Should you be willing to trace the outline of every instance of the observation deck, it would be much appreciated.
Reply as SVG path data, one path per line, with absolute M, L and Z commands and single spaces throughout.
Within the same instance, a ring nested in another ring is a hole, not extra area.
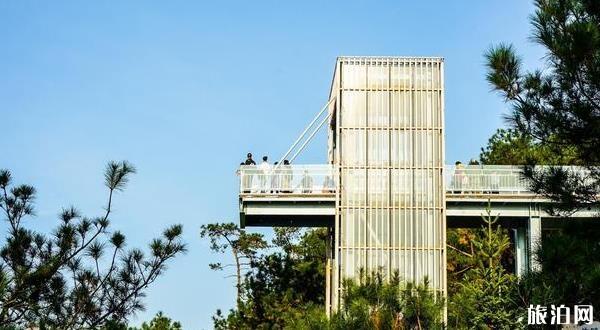
M 238 172 L 240 180 L 239 192 L 240 210 L 240 221 L 242 226 L 290 226 L 319 227 L 332 226 L 334 222 L 337 198 L 344 198 L 337 195 L 339 172 L 333 165 L 285 165 L 265 169 L 258 166 L 241 166 Z M 449 165 L 444 168 L 444 179 L 447 223 L 449 227 L 479 226 L 479 220 L 488 201 L 492 204 L 493 214 L 500 214 L 503 221 L 511 221 L 516 218 L 543 217 L 553 217 L 544 211 L 542 206 L 550 201 L 531 192 L 522 177 L 520 167 L 514 166 L 483 165 L 458 168 Z M 410 191 L 400 189 L 401 185 L 395 187 L 392 180 L 391 188 L 382 187 L 381 195 L 388 195 L 383 199 L 398 201 L 411 194 L 418 194 L 419 187 L 415 185 Z M 596 210 L 576 212 L 574 217 L 594 217 Z M 421 182 L 429 178 L 419 177 L 413 182 Z

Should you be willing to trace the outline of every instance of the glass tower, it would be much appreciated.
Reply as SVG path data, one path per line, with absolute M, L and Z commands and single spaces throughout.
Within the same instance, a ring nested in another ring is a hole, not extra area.
M 420 282 L 427 276 L 432 288 L 445 294 L 446 287 L 445 242 L 445 198 L 443 177 L 444 157 L 444 109 L 443 58 L 375 57 L 340 57 L 337 61 L 330 96 L 331 122 L 329 132 L 329 161 L 336 166 L 340 187 L 337 192 L 335 227 L 331 234 L 327 288 L 327 307 L 329 311 L 338 307 L 343 278 L 355 278 L 360 270 L 378 270 L 389 276 L 397 271 L 403 280 Z

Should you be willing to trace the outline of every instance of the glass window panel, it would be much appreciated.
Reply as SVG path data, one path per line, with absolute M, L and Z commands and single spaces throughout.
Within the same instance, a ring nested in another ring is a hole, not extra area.
M 344 217 L 344 222 L 343 220 L 342 227 L 343 232 L 342 235 L 342 244 L 346 247 L 358 247 L 365 246 L 366 228 L 366 213 L 365 209 L 344 209 L 342 213 Z
M 403 243 L 405 238 L 406 234 L 405 226 L 406 210 L 392 209 L 390 213 L 391 241 L 391 246 L 398 247 L 402 246 L 401 243 Z
M 434 143 L 434 131 L 415 131 L 414 134 L 416 150 L 415 151 L 415 166 L 422 167 L 426 167 L 439 166 L 438 162 L 439 158 L 434 155 L 439 154 L 439 145 Z
M 407 90 L 411 88 L 412 74 L 411 66 L 407 63 L 403 64 L 395 65 L 391 67 L 391 88 L 394 89 Z
M 352 64 L 342 63 L 342 89 L 365 89 L 366 85 L 366 66 L 358 64 Z
M 405 91 L 392 91 L 391 94 L 391 118 L 392 122 L 391 126 L 396 128 L 409 127 L 411 126 L 412 114 L 411 116 L 412 106 L 412 93 Z
M 368 115 L 368 127 L 389 127 L 389 91 L 369 91 L 368 94 L 368 107 L 367 111 Z
M 411 165 L 412 161 L 412 135 L 410 131 L 400 130 L 394 130 L 390 132 L 391 136 L 391 165 L 397 167 L 407 167 Z
M 369 246 L 384 247 L 389 245 L 389 238 L 390 234 L 389 225 L 389 209 L 371 209 L 368 211 L 369 219 L 368 223 L 367 232 L 368 242 Z
M 433 85 L 433 76 L 432 65 L 429 63 L 420 63 L 415 69 L 415 87 L 418 89 L 431 89 Z
M 389 131 L 385 130 L 368 130 L 368 142 L 369 150 L 368 154 L 369 160 L 369 165 L 376 166 L 385 166 L 389 164 L 389 156 L 390 152 L 389 147 Z
M 392 205 L 396 207 L 402 207 L 411 206 L 412 204 L 413 175 L 410 170 L 392 169 L 391 172 L 391 184 Z
M 377 207 L 384 207 L 389 205 L 389 176 L 389 170 L 383 169 L 368 169 L 368 195 L 369 205 Z
M 389 73 L 389 67 L 386 65 L 371 65 L 367 67 L 368 79 L 368 89 L 377 89 L 381 90 L 388 89 Z
M 366 170 L 362 169 L 344 169 L 342 172 L 342 185 L 345 189 L 342 189 L 342 206 L 364 206 L 366 201 Z
M 358 91 L 342 91 L 341 110 L 341 127 L 366 127 L 366 92 Z
M 431 92 L 419 91 L 415 93 L 415 115 L 416 123 L 415 123 L 417 127 L 439 127 L 439 118 L 437 101 L 436 96 L 437 93 Z
M 416 202 L 416 206 L 431 207 L 438 206 L 439 200 L 436 187 L 439 187 L 440 182 L 439 179 L 439 175 L 436 175 L 437 171 L 435 170 L 415 170 L 414 197 Z
M 361 130 L 341 129 L 341 138 L 342 164 L 349 166 L 362 166 L 366 165 L 366 130 Z
M 381 249 L 372 249 L 367 251 L 368 268 L 372 271 L 381 271 L 383 275 L 387 275 L 389 268 L 389 251 Z

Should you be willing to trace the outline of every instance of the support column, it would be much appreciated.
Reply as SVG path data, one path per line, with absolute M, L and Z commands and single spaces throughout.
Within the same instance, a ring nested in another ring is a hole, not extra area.
M 515 272 L 518 277 L 522 277 L 527 272 L 529 268 L 528 263 L 528 251 L 527 232 L 527 228 L 523 227 L 519 227 L 514 229 L 515 257 Z
M 332 229 L 328 227 L 328 232 L 326 246 L 326 252 L 325 277 L 326 285 L 325 300 L 326 313 L 327 317 L 331 316 L 331 312 L 332 290 L 332 257 L 333 253 L 332 248 L 333 240 Z
M 531 271 L 536 271 L 541 269 L 541 267 L 536 259 L 535 254 L 541 244 L 541 228 L 542 230 L 541 221 L 541 217 L 537 216 L 530 216 L 528 220 L 528 244 L 528 252 L 529 260 L 528 264 Z

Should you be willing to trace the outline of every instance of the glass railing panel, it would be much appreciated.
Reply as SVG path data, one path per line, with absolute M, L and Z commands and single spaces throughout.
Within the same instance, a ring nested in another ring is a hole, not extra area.
M 335 175 L 333 165 L 284 165 L 278 166 L 245 165 L 239 167 L 238 174 L 240 181 L 240 194 L 269 194 L 273 195 L 290 194 L 333 194 L 337 188 L 337 175 Z

